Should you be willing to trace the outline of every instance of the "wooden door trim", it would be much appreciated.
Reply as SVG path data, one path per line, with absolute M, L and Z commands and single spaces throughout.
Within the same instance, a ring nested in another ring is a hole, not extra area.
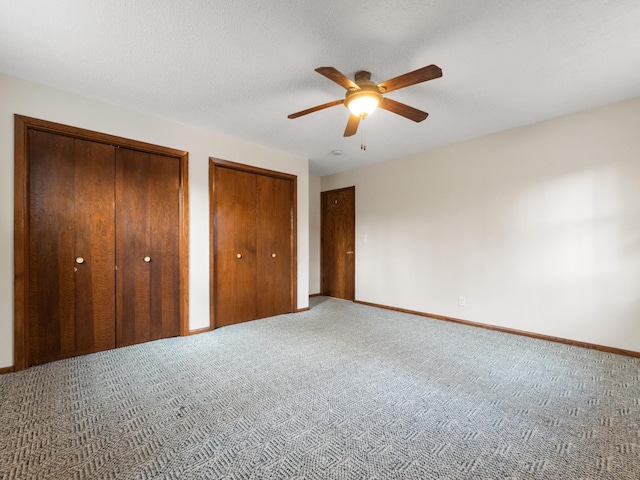
M 209 329 L 216 329 L 214 295 L 215 291 L 215 264 L 214 260 L 215 250 L 215 227 L 214 223 L 216 206 L 215 195 L 215 169 L 219 167 L 278 178 L 292 181 L 292 196 L 291 200 L 292 218 L 290 241 L 291 251 L 291 312 L 297 312 L 297 189 L 297 175 L 289 174 L 217 158 L 209 157 L 209 209 L 210 213 L 209 244 L 209 258 L 210 286 L 209 290 L 210 304 L 210 316 Z
M 14 368 L 19 371 L 29 366 L 29 335 L 28 326 L 29 310 L 27 293 L 29 284 L 28 271 L 29 247 L 27 239 L 29 238 L 29 204 L 28 131 L 32 129 L 105 144 L 176 158 L 180 163 L 180 221 L 178 227 L 179 233 L 180 317 L 180 335 L 189 335 L 188 321 L 189 317 L 188 306 L 188 210 L 189 206 L 188 195 L 188 152 L 88 130 L 80 128 L 15 114 L 14 119 Z
M 250 173 L 256 173 L 254 174 L 264 175 L 287 180 L 297 181 L 297 175 L 289 174 L 272 170 L 239 163 L 231 161 L 210 157 L 210 166 L 223 167 Z
M 325 221 L 323 211 L 323 199 L 326 195 L 336 193 L 347 191 L 353 191 L 354 203 L 355 201 L 355 186 L 350 186 L 337 189 L 329 190 L 321 192 L 321 203 L 320 201 L 321 209 L 320 230 L 321 234 L 320 251 L 321 285 L 320 286 L 321 291 L 320 295 L 326 295 L 327 293 L 325 287 L 323 266 L 324 266 L 323 258 L 324 252 L 323 241 L 324 223 Z M 353 246 L 355 252 L 355 245 L 356 241 L 355 232 L 355 203 L 354 205 L 354 233 Z M 355 301 L 355 265 L 354 268 L 353 277 L 354 293 L 352 301 Z

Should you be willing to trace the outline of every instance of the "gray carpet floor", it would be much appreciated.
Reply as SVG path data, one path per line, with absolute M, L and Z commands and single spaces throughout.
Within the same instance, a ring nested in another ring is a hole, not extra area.
M 226 327 L 201 335 L 169 339 L 55 362 L 0 377 L 0 478 L 5 479 L 150 479 L 631 479 L 640 479 L 640 360 L 440 321 L 320 297 L 312 299 L 312 310 Z

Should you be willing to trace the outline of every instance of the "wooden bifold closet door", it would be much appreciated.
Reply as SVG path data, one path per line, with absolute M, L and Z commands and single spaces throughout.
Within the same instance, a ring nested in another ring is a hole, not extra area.
M 30 364 L 37 364 L 115 347 L 115 301 L 114 280 L 115 250 L 114 197 L 114 152 L 111 146 L 39 131 L 31 131 L 29 136 L 30 198 L 30 252 L 28 265 L 30 281 L 28 295 L 30 317 L 29 326 Z
M 257 184 L 256 193 L 256 221 L 258 238 L 256 244 L 256 260 L 257 294 L 256 303 L 257 319 L 294 311 L 294 300 L 292 296 L 292 268 L 294 268 L 292 255 L 293 195 L 293 184 L 291 180 L 264 175 L 256 175 Z
M 28 275 L 27 296 L 28 366 L 83 354 L 179 335 L 181 331 L 180 247 L 181 197 L 181 164 L 178 158 L 149 153 L 36 129 L 28 129 Z
M 260 169 L 246 168 L 230 162 L 219 161 L 210 165 L 212 192 L 212 313 L 215 327 L 292 312 L 295 308 L 295 177 L 275 172 L 261 173 Z
M 179 335 L 179 267 L 177 226 L 179 222 L 179 163 L 173 158 L 120 148 L 116 152 L 116 262 L 117 268 L 116 281 L 116 347 L 124 346 Z

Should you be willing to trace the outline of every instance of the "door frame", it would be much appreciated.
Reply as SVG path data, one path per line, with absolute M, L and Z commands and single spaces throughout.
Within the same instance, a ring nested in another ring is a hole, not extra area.
M 355 261 L 357 252 L 355 247 L 357 236 L 356 238 L 355 199 L 355 194 L 356 186 L 352 186 L 336 189 L 324 191 L 321 192 L 321 198 L 320 205 L 321 209 L 320 244 L 320 285 L 321 295 L 326 295 L 324 261 L 325 250 L 324 227 L 326 221 L 325 217 L 323 197 L 328 194 L 346 191 L 353 191 L 353 197 L 354 201 L 353 210 L 353 243 L 354 257 L 353 261 L 354 263 L 353 274 L 351 279 L 353 287 L 353 298 L 345 300 L 355 301 L 356 273 Z
M 297 176 L 285 173 L 212 157 L 209 157 L 209 206 L 210 218 L 209 239 L 210 249 L 209 262 L 210 284 L 209 292 L 210 306 L 210 318 L 209 327 L 201 330 L 203 331 L 216 329 L 215 308 L 215 242 L 215 218 L 216 206 L 215 183 L 215 173 L 216 167 L 220 167 L 288 180 L 292 182 L 291 215 L 292 220 L 290 240 L 291 252 L 291 266 L 290 270 L 291 280 L 290 300 L 292 313 L 297 312 Z
M 29 311 L 28 298 L 29 276 L 28 262 L 29 256 L 29 219 L 30 215 L 29 204 L 29 159 L 28 134 L 29 130 L 37 130 L 119 147 L 176 158 L 180 165 L 179 196 L 180 196 L 178 228 L 179 232 L 180 336 L 189 335 L 188 272 L 188 216 L 188 152 L 66 125 L 20 115 L 14 113 L 14 371 L 23 370 L 29 366 Z

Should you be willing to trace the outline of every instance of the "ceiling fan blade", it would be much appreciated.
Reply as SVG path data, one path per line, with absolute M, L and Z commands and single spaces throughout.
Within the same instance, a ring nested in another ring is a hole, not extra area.
M 428 113 L 407 105 L 388 98 L 383 98 L 383 99 L 379 107 L 386 110 L 397 114 L 416 122 L 420 122 L 427 118 Z
M 341 86 L 346 89 L 359 89 L 358 85 L 342 73 L 333 67 L 317 67 L 315 71 L 328 78 Z
M 339 105 L 344 103 L 344 99 L 340 100 L 337 100 L 320 105 L 298 112 L 288 115 L 288 119 L 293 119 L 324 109 L 334 106 Z
M 348 120 L 347 125 L 344 132 L 344 136 L 346 137 L 353 136 L 357 131 L 359 125 L 360 119 L 360 117 L 355 115 L 351 114 Z
M 442 76 L 442 70 L 434 64 L 430 65 L 380 83 L 378 86 L 382 93 L 385 93 L 412 85 L 438 78 Z

